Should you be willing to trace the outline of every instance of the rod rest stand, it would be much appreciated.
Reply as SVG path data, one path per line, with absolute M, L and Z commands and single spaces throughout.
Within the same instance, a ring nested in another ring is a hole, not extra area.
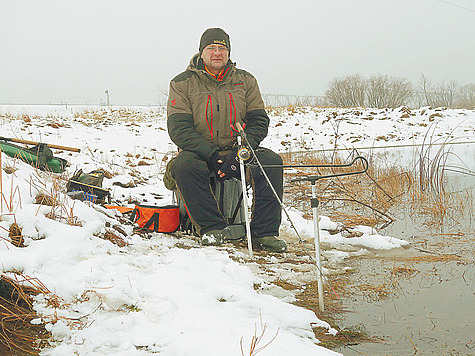
M 291 182 L 306 181 L 310 181 L 312 185 L 315 185 L 317 180 L 323 179 L 337 177 L 353 175 L 365 173 L 368 169 L 368 163 L 367 159 L 361 156 L 357 156 L 351 162 L 347 164 L 335 165 L 315 165 L 315 167 L 322 168 L 337 168 L 350 167 L 354 165 L 358 160 L 362 162 L 363 166 L 363 170 L 350 172 L 333 174 L 325 175 L 313 175 L 292 179 Z

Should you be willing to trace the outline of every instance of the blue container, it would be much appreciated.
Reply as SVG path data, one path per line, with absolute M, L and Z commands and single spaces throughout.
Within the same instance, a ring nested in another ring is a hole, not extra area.
M 98 196 L 93 194 L 77 190 L 74 190 L 67 193 L 67 195 L 71 197 L 73 199 L 83 201 L 90 201 L 94 203 L 98 200 Z

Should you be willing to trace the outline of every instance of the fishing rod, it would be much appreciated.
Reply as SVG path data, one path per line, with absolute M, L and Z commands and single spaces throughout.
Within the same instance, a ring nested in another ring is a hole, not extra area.
M 241 125 L 237 122 L 236 127 L 239 134 L 244 140 L 247 143 L 248 147 L 241 147 L 238 151 L 237 155 L 241 162 L 248 159 L 252 156 L 256 162 L 278 202 L 299 239 L 307 254 L 313 262 L 314 259 L 308 251 L 299 233 L 277 193 L 266 173 L 263 166 L 260 162 L 254 150 L 250 144 L 244 131 Z M 316 249 L 317 261 L 316 265 L 318 272 L 318 281 L 319 301 L 320 309 L 324 311 L 323 298 L 322 277 L 325 277 L 330 287 L 336 296 L 340 298 L 332 286 L 327 277 L 323 275 L 320 261 L 318 222 L 317 211 L 315 210 L 318 205 L 318 201 L 316 198 L 316 189 L 315 187 L 314 198 L 312 198 L 312 209 L 315 204 L 314 213 L 314 226 L 316 237 Z M 363 163 L 363 170 L 351 172 L 334 174 L 322 176 L 310 176 L 300 179 L 303 180 L 310 180 L 312 182 L 312 191 L 317 180 L 326 178 L 363 173 L 367 171 L 368 167 L 368 162 L 364 157 L 358 156 L 351 162 L 347 164 L 331 165 L 312 165 L 321 168 L 339 168 L 352 166 L 357 160 L 361 160 Z M 266 167 L 274 167 L 274 165 L 269 165 Z
M 306 250 L 301 237 L 299 233 L 289 215 L 286 209 L 267 175 L 254 150 L 248 141 L 247 136 L 239 122 L 235 124 L 239 134 L 245 141 L 248 147 L 242 147 L 238 150 L 237 155 L 240 160 L 244 161 L 250 158 L 252 153 L 253 160 L 255 160 L 262 173 L 268 184 L 273 194 L 277 200 L 282 209 L 286 215 L 289 222 L 290 222 L 291 226 L 297 235 L 300 241 Z M 308 256 L 312 259 L 311 255 Z
M 237 122 L 236 127 L 239 134 L 247 144 L 248 147 L 242 147 L 238 150 L 237 155 L 240 160 L 244 161 L 250 158 L 252 153 L 253 161 L 254 159 L 258 165 L 248 164 L 245 165 L 259 167 L 261 171 L 279 204 L 286 215 L 287 218 L 290 223 L 291 227 L 295 232 L 300 242 L 311 259 L 313 260 L 312 256 L 308 252 L 299 233 L 285 207 L 282 201 L 279 197 L 265 171 L 264 167 L 276 168 L 283 166 L 275 165 L 269 165 L 263 166 L 260 162 L 254 150 L 250 144 L 244 131 L 241 125 Z M 354 164 L 359 159 L 363 161 L 365 167 L 364 171 L 365 173 L 368 168 L 368 161 L 364 157 L 358 156 L 350 164 L 330 165 L 311 165 L 313 166 L 317 166 L 321 168 L 335 168 L 348 167 Z M 329 178 L 332 176 L 336 177 L 344 175 L 358 174 L 363 172 L 350 172 L 348 173 L 343 173 L 335 175 L 321 176 L 317 179 Z M 316 180 L 315 176 L 310 176 Z
M 367 167 L 368 163 L 367 159 L 361 156 L 357 156 L 353 161 L 347 164 L 322 164 L 300 165 L 260 165 L 264 168 L 340 168 L 349 167 L 353 165 L 357 160 L 362 160 L 363 164 Z M 253 167 L 259 167 L 259 164 L 247 163 L 246 166 Z M 360 174 L 356 172 L 355 172 L 351 174 Z M 241 152 L 238 152 L 238 158 L 240 153 Z M 248 148 L 243 148 L 246 149 Z M 243 154 L 242 152 L 241 155 Z
M 33 141 L 14 138 L 12 138 L 0 137 L 1 142 L 2 141 L 9 142 L 21 143 L 31 145 L 36 145 L 40 143 L 40 142 Z M 46 144 L 47 146 L 51 148 L 58 149 L 75 152 L 80 152 L 80 149 L 71 147 L 58 145 L 52 144 Z
M 430 146 L 451 145 L 470 144 L 474 144 L 475 141 L 470 141 L 460 142 L 438 142 L 427 144 L 429 143 L 413 144 L 387 145 L 385 146 L 366 146 L 360 147 L 338 148 L 331 148 L 319 149 L 311 150 L 314 152 L 330 152 L 337 151 L 364 150 L 377 149 L 400 148 L 415 147 Z M 308 153 L 308 151 L 296 151 L 291 153 L 295 154 L 304 153 Z

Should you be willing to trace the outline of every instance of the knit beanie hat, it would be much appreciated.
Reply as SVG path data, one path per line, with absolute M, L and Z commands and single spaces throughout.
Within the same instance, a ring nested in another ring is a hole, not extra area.
M 201 54 L 205 47 L 211 44 L 219 44 L 227 47 L 229 52 L 231 51 L 229 35 L 225 31 L 220 28 L 208 28 L 202 35 L 200 40 L 199 51 Z

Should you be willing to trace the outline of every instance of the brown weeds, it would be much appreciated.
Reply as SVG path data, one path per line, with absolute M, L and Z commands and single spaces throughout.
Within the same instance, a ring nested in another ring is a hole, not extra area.
M 264 339 L 267 329 L 267 324 L 262 322 L 262 316 L 260 316 L 260 321 L 259 328 L 256 324 L 253 336 L 252 336 L 250 341 L 249 350 L 245 352 L 243 348 L 243 336 L 240 340 L 241 356 L 253 356 L 255 355 L 270 345 L 276 338 L 278 334 L 279 330 L 278 328 L 274 336 L 264 343 Z M 257 330 L 260 329 L 260 331 Z
M 11 241 L 12 244 L 17 247 L 25 247 L 24 243 L 24 239 L 22 235 L 22 229 L 16 222 L 12 224 L 11 225 L 9 229 L 9 237 Z
M 318 198 L 322 204 L 320 208 L 337 221 L 341 222 L 348 227 L 363 224 L 375 227 L 383 227 L 396 220 L 389 211 L 393 207 L 408 188 L 410 181 L 407 177 L 407 173 L 392 167 L 378 167 L 371 161 L 369 168 L 366 174 L 334 178 L 318 181 L 316 185 Z M 336 165 L 346 163 L 342 158 L 335 154 L 333 158 L 322 155 L 318 155 L 312 154 L 284 155 L 285 164 L 312 165 L 332 164 Z M 301 209 L 308 203 L 311 193 L 311 187 L 309 183 L 301 183 L 288 185 L 289 196 L 293 197 L 291 204 Z M 290 179 L 304 175 L 322 175 L 335 174 L 363 169 L 360 165 L 350 168 L 301 168 L 289 174 Z
M 0 212 L 3 213 L 4 209 L 4 203 L 9 213 L 12 213 L 18 205 L 21 209 L 21 196 L 18 185 L 14 185 L 14 181 L 15 175 L 13 174 L 11 175 L 10 184 L 10 192 L 8 196 L 5 195 L 3 188 L 3 169 L 0 169 Z M 0 155 L 0 167 L 2 165 L 1 153 Z M 15 171 L 13 170 L 12 174 Z
M 443 262 L 456 261 L 461 260 L 460 256 L 459 256 L 452 254 L 428 254 L 430 255 L 425 255 L 409 257 L 393 258 L 394 260 L 414 263 L 423 262 Z
M 376 343 L 385 341 L 379 337 L 369 336 L 362 325 L 338 330 L 338 333 L 334 336 L 328 333 L 328 331 L 326 328 L 318 327 L 313 327 L 314 334 L 320 342 L 319 345 L 326 348 L 333 349 L 338 347 L 356 345 L 363 342 L 371 342 Z
M 465 165 L 461 158 L 451 151 L 451 144 L 450 140 L 451 134 L 456 127 L 451 132 L 447 134 L 445 141 L 441 144 L 434 145 L 432 134 L 436 127 L 436 123 L 432 123 L 426 133 L 423 144 L 419 152 L 418 159 L 414 176 L 414 183 L 410 191 L 410 201 L 412 204 L 412 214 L 424 214 L 424 224 L 429 227 L 438 228 L 448 224 L 456 225 L 460 224 L 465 220 L 470 220 L 473 209 L 473 191 L 469 189 L 457 191 L 448 183 L 447 171 L 451 171 L 463 174 L 467 172 Z M 455 166 L 448 166 L 449 159 L 460 162 L 461 167 Z M 467 212 L 470 216 L 466 216 Z
M 392 267 L 391 272 L 394 275 L 401 275 L 411 276 L 415 274 L 417 274 L 420 272 L 416 269 L 415 269 L 413 265 L 409 265 L 403 264 L 404 265 L 394 266 Z
M 98 234 L 97 236 L 102 239 L 107 240 L 119 246 L 120 247 L 128 246 L 129 245 L 123 238 L 119 236 L 111 230 L 106 230 L 105 233 Z
M 433 161 L 428 159 L 426 155 L 419 160 L 426 164 L 419 163 L 418 169 L 411 172 L 392 166 L 384 166 L 373 156 L 368 157 L 369 167 L 366 174 L 334 178 L 317 181 L 317 196 L 320 202 L 319 209 L 336 221 L 341 222 L 346 227 L 351 227 L 357 225 L 365 225 L 381 229 L 395 221 L 398 211 L 407 209 L 415 219 L 422 217 L 425 225 L 429 227 L 440 228 L 447 224 L 459 224 L 463 221 L 471 221 L 474 202 L 473 191 L 469 189 L 457 191 L 450 186 L 447 181 L 445 166 L 448 155 L 442 148 L 438 151 L 439 156 Z M 284 164 L 291 165 L 304 165 L 341 164 L 346 162 L 337 153 L 327 156 L 322 153 L 283 153 Z M 301 210 L 306 211 L 306 217 L 311 218 L 309 204 L 311 195 L 311 185 L 307 182 L 286 184 L 286 197 L 292 197 L 291 201 L 286 203 Z M 287 174 L 288 180 L 306 175 L 324 175 L 344 172 L 343 168 L 328 169 L 316 168 L 299 168 Z
M 325 312 L 320 311 L 319 304 L 317 298 L 317 282 L 315 281 L 305 285 L 302 289 L 302 292 L 296 295 L 297 300 L 296 305 L 313 311 L 319 319 L 325 320 L 331 324 L 333 328 L 338 329 L 336 325 L 338 320 L 344 313 L 349 312 L 343 306 L 342 300 L 334 298 L 334 294 L 326 284 L 324 288 Z M 355 345 L 364 342 L 380 342 L 381 339 L 369 336 L 362 327 L 355 327 L 338 330 L 338 334 L 334 335 L 330 334 L 326 328 L 316 326 L 312 326 L 313 331 L 320 343 L 319 345 L 330 349 L 347 345 Z M 331 283 L 332 288 L 340 295 L 348 297 L 355 294 L 355 290 L 350 284 L 348 276 L 341 276 L 337 278 L 332 278 Z
M 43 172 L 36 171 L 34 175 L 30 176 L 30 192 L 36 191 L 35 201 L 39 206 L 37 211 L 38 213 L 42 206 L 51 206 L 50 211 L 45 214 L 45 217 L 74 226 L 82 226 L 82 222 L 74 213 L 74 207 L 75 201 L 70 199 L 64 193 L 66 190 L 66 179 L 62 176 L 54 175 Z
M 42 347 L 47 346 L 47 340 L 51 335 L 44 327 L 44 323 L 36 324 L 31 324 L 32 320 L 40 318 L 32 308 L 32 295 L 36 295 L 40 293 L 49 293 L 45 286 L 36 279 L 25 276 L 17 273 L 15 279 L 2 275 L 0 279 L 0 354 L 5 355 L 37 355 Z

